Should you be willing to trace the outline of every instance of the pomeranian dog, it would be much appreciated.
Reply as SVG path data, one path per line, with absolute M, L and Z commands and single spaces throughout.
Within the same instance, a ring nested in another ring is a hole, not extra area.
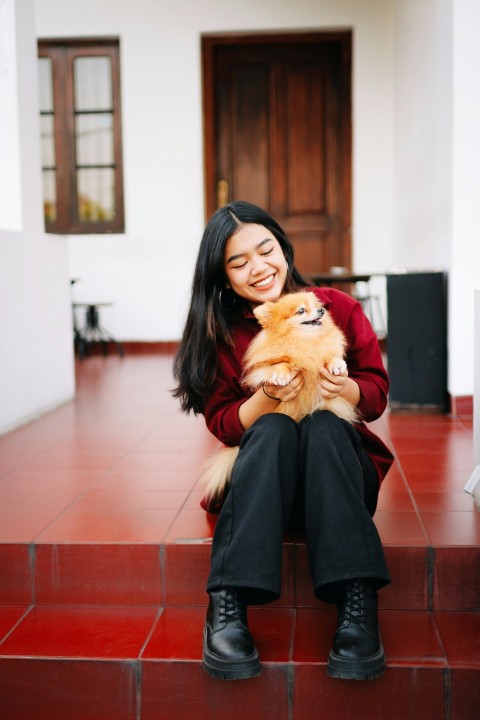
M 262 328 L 249 345 L 244 358 L 244 385 L 253 391 L 266 384 L 284 386 L 290 382 L 298 371 L 303 374 L 304 384 L 294 399 L 280 402 L 274 411 L 288 415 L 298 422 L 304 417 L 320 410 L 329 410 L 352 424 L 357 418 L 356 408 L 343 398 L 338 396 L 330 399 L 322 396 L 320 385 L 320 371 L 325 367 L 335 376 L 345 372 L 347 367 L 344 358 L 346 347 L 346 337 L 312 291 L 285 294 L 274 302 L 267 302 L 257 307 L 253 311 Z M 238 453 L 239 447 L 224 447 L 203 466 L 201 476 L 207 500 L 218 497 L 223 493 L 228 482 Z

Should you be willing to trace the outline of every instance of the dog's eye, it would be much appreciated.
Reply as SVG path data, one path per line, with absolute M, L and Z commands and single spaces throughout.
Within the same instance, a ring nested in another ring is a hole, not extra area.
M 297 314 L 302 315 L 306 313 L 306 309 L 303 307 L 302 307 L 297 310 Z

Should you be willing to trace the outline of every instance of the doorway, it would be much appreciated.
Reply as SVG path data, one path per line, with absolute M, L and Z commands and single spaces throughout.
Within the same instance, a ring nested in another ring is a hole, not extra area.
M 219 207 L 235 199 L 248 200 L 268 210 L 286 231 L 295 248 L 296 266 L 304 273 L 324 272 L 333 266 L 351 267 L 351 31 L 339 32 L 206 36 L 202 38 L 206 212 L 208 217 Z

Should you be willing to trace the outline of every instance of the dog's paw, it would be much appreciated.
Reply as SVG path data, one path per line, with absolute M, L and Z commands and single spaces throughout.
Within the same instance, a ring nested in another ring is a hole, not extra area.
M 294 377 L 293 373 L 288 373 L 284 374 L 282 373 L 276 372 L 268 379 L 267 384 L 282 386 L 286 386 Z
M 329 372 L 335 375 L 344 375 L 347 371 L 347 367 L 346 362 L 342 359 L 337 357 L 333 357 L 327 365 Z
M 294 376 L 294 372 L 290 369 L 288 365 L 284 363 L 279 363 L 272 367 L 272 372 L 270 376 L 266 381 L 268 385 L 269 384 L 281 386 L 285 386 L 292 380 Z

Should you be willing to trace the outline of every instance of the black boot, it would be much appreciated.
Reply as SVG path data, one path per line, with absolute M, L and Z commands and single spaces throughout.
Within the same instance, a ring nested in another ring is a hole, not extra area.
M 327 673 L 331 676 L 337 678 L 363 680 L 373 679 L 380 676 L 385 671 L 385 658 L 378 627 L 377 594 L 373 587 L 363 580 L 353 580 L 346 583 L 339 593 L 337 602 L 338 624 L 332 649 L 329 655 L 327 666 Z
M 210 601 L 207 613 L 204 634 L 203 662 L 206 670 L 212 676 L 223 679 L 239 679 L 255 677 L 260 673 L 260 664 L 258 652 L 254 646 L 252 637 L 248 628 L 246 604 L 239 597 L 238 593 L 232 587 L 209 592 Z

